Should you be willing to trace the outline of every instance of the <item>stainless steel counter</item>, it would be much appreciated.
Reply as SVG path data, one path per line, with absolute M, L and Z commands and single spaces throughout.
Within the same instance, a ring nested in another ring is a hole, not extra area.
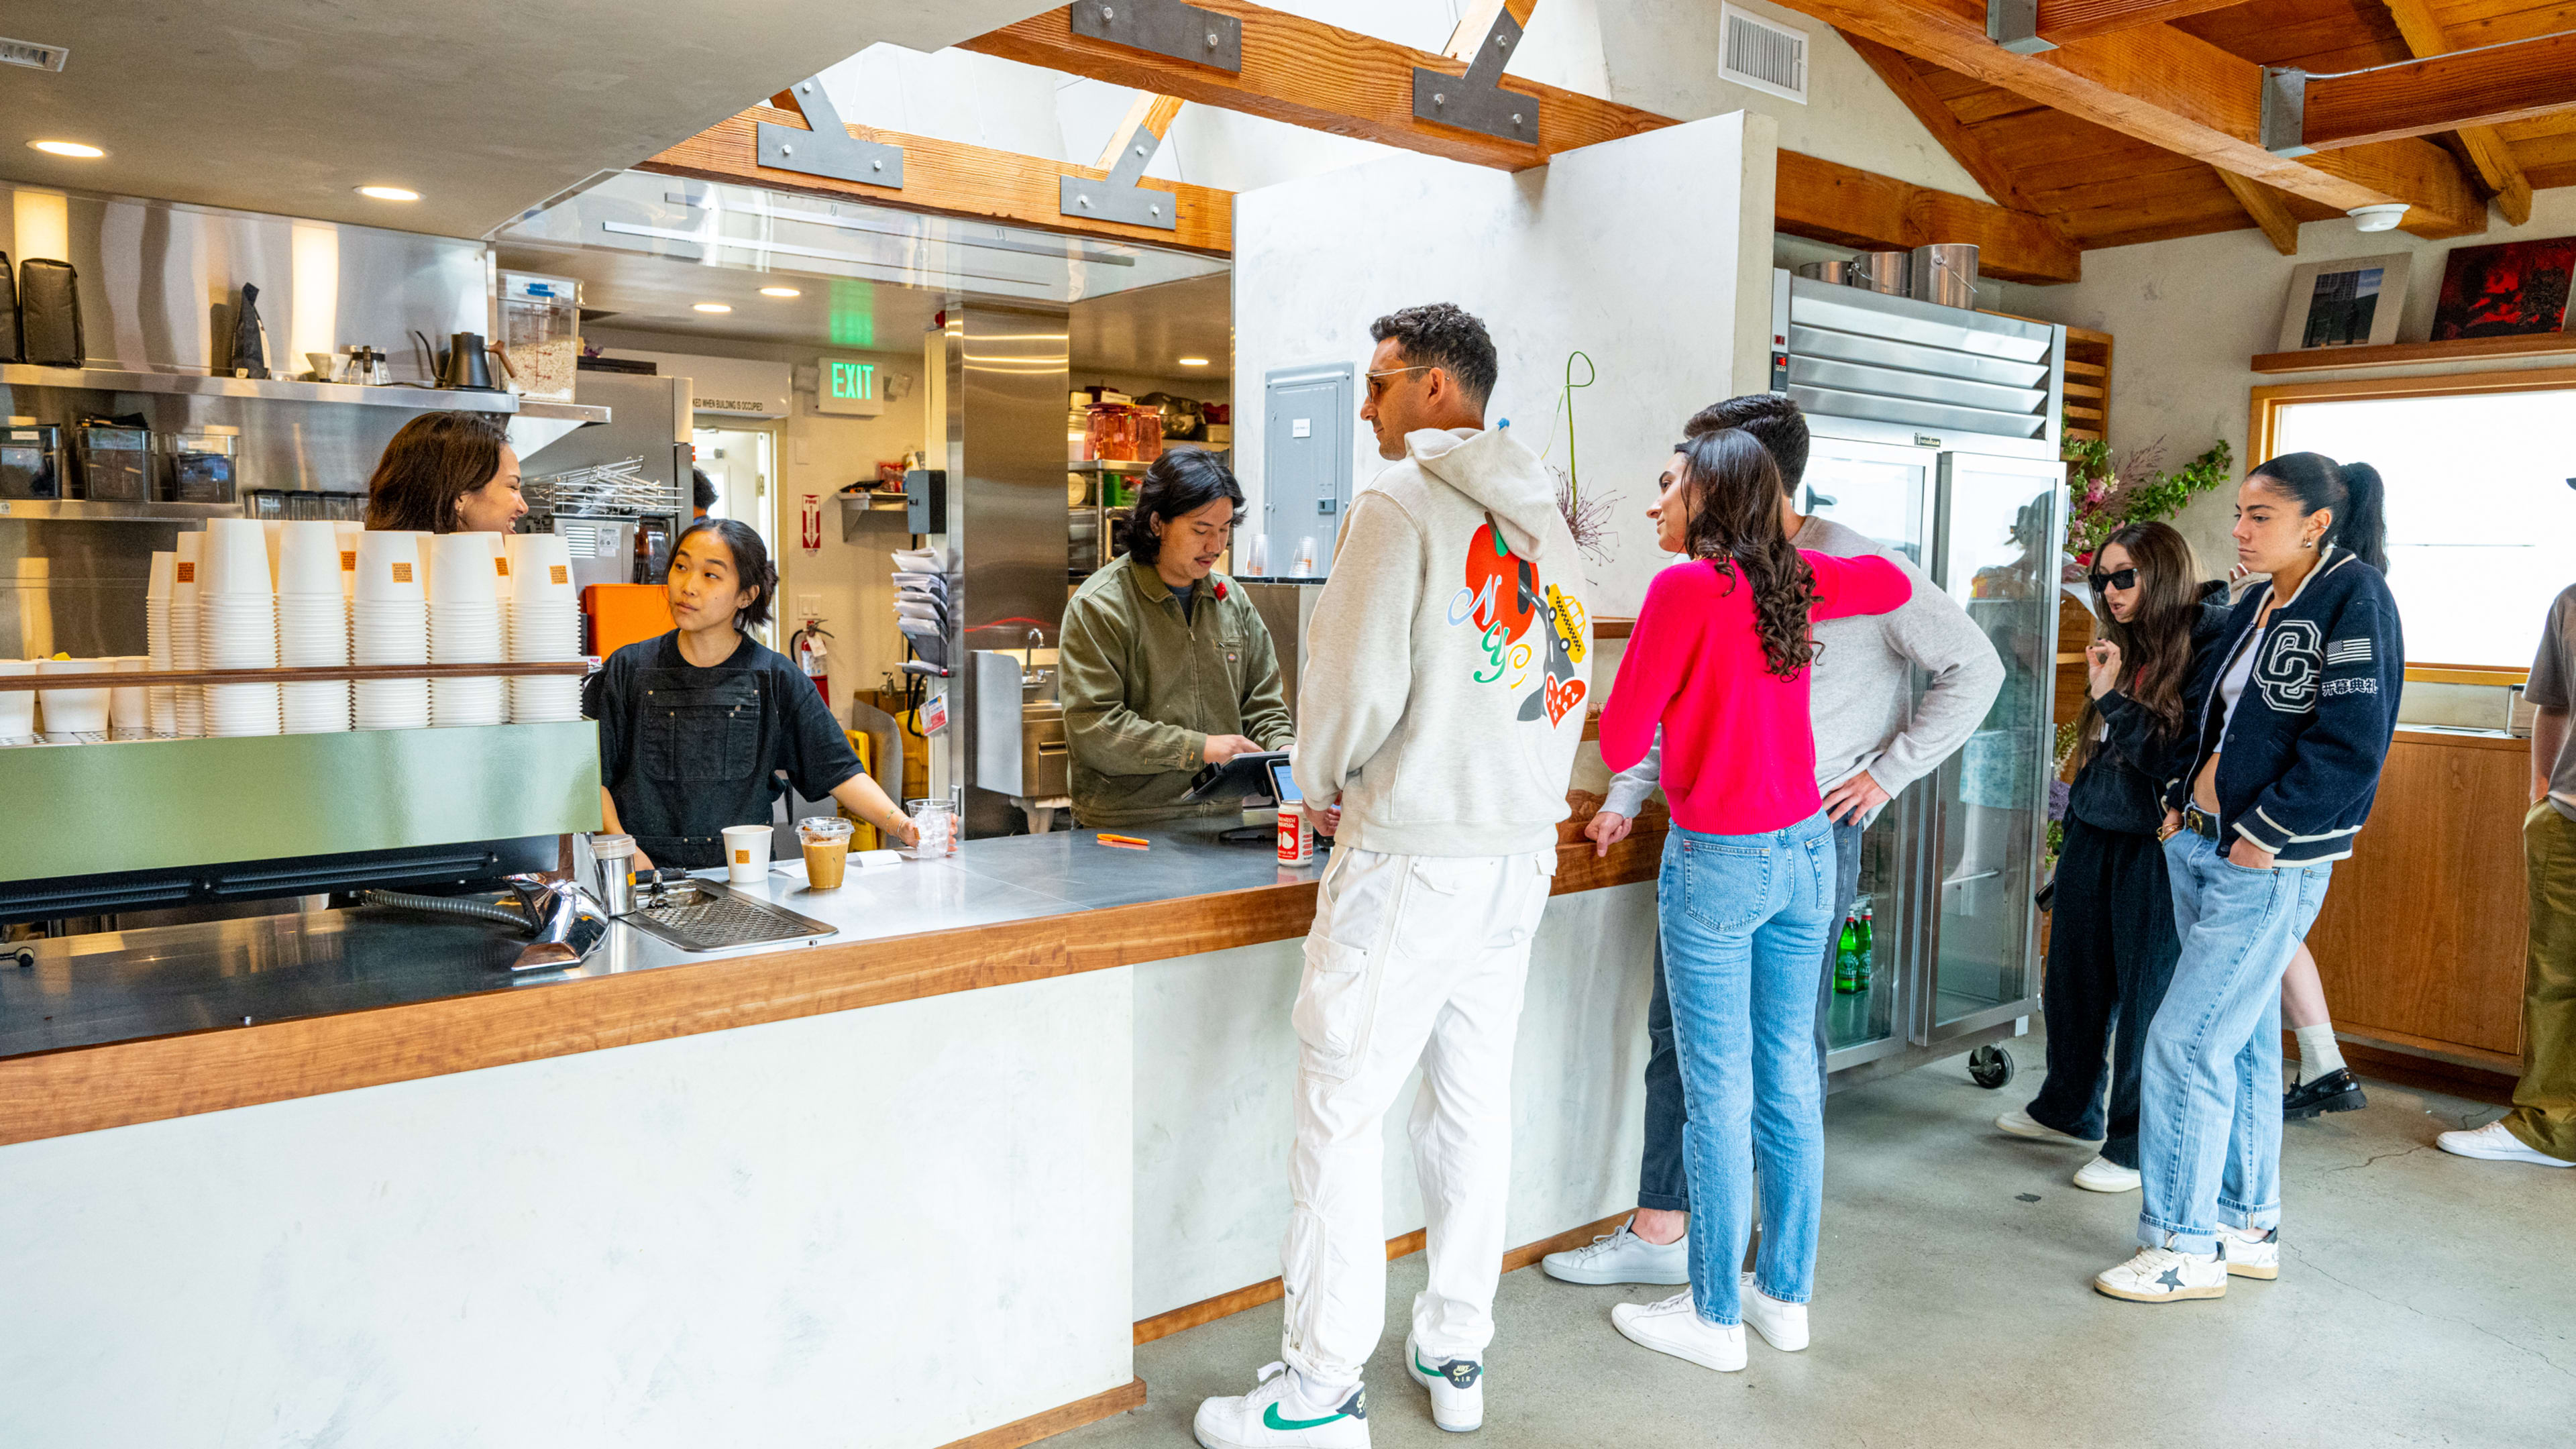
M 515 976 L 506 969 L 520 944 L 508 929 L 378 908 L 208 923 L 35 942 L 31 970 L 0 964 L 0 1058 L 422 1002 L 493 991 L 545 990 L 603 976 L 832 944 L 881 940 L 1314 879 L 1321 865 L 1290 870 L 1278 866 L 1269 845 L 1225 845 L 1214 839 L 1222 821 L 1129 830 L 1154 842 L 1145 852 L 1099 845 L 1090 831 L 972 841 L 948 859 L 848 872 L 842 889 L 818 893 L 804 884 L 801 861 L 780 862 L 761 886 L 735 887 L 837 928 L 838 935 L 767 943 L 729 952 L 690 954 L 620 923 L 586 964 L 574 970 Z

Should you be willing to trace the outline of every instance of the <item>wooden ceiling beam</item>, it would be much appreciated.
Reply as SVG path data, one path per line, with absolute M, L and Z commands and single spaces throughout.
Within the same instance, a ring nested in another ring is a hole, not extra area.
M 2457 134 L 2466 155 L 2491 194 L 2493 204 L 2509 225 L 2520 226 L 2528 223 L 2532 206 L 2532 184 L 2511 145 L 2495 127 L 2483 125 L 2463 126 Z M 2455 47 L 2427 0 L 2383 0 L 2412 55 L 2427 57 L 2449 53 Z
M 2262 184 L 2221 169 L 2212 170 L 2282 256 L 2295 256 L 2299 248 L 2299 221 L 2290 212 L 2278 193 Z
M 1114 169 L 1121 154 L 1138 134 L 1150 134 L 1158 142 L 1168 135 L 1169 127 L 1183 103 L 1179 98 L 1141 92 L 1113 133 L 1093 168 L 1105 174 Z
M 2040 36 L 2058 44 L 2148 24 L 2157 24 L 2202 13 L 2237 7 L 2248 0 L 2037 0 L 2035 28 Z
M 2308 76 L 2305 85 L 2302 138 L 2311 149 L 2325 151 L 2477 126 L 2490 126 L 2576 109 L 2576 32 L 2564 32 L 2335 76 Z
M 2169 25 L 2145 24 L 2027 56 L 2003 50 L 1985 35 L 1983 7 L 1968 0 L 1782 0 L 1788 7 L 1856 34 L 2174 152 L 2342 211 L 2366 205 L 2402 202 L 2411 208 L 2401 225 L 2421 236 L 2448 237 L 2480 232 L 2486 225 L 2485 208 L 2457 161 L 2437 145 L 2413 138 L 2341 149 L 2300 159 L 2275 156 L 2260 145 L 2260 67 Z
M 1855 50 L 1952 158 L 1999 204 L 2023 211 L 2037 212 L 2010 171 L 1968 129 L 1914 68 L 1912 61 L 1901 52 L 1847 32 L 1841 37 Z
M 1412 115 L 1412 71 L 1418 65 L 1454 71 L 1462 62 L 1239 0 L 1193 0 L 1205 7 L 1242 19 L 1242 71 L 1231 74 L 1076 35 L 1062 7 L 963 43 L 962 48 L 1036 66 L 1471 164 L 1515 171 L 1542 164 L 1552 154 L 1676 125 L 1673 118 L 1510 76 L 1503 86 L 1541 101 L 1539 142 L 1531 145 L 1421 121 Z M 1783 151 L 1779 153 L 1777 229 L 1789 234 L 1854 247 L 1907 247 L 1941 241 L 1979 244 L 1981 271 L 2008 280 L 2048 283 L 2078 280 L 2081 252 L 2059 230 L 2039 216 Z
M 1527 27 L 1538 0 L 1473 0 L 1463 10 L 1442 53 L 1455 61 L 1470 62 L 1482 47 L 1498 16 L 1507 11 L 1520 26 Z
M 865 202 L 973 220 L 997 222 L 1056 233 L 1148 244 L 1225 257 L 1232 251 L 1232 192 L 1148 178 L 1137 184 L 1174 193 L 1176 229 L 1167 231 L 1063 214 L 1059 178 L 1070 173 L 1104 178 L 1110 167 L 1080 168 L 1058 161 L 855 125 L 844 126 L 852 136 L 904 148 L 903 187 L 896 189 L 758 165 L 757 126 L 763 121 L 802 126 L 802 115 L 788 108 L 754 107 L 643 162 L 638 169 L 670 175 Z

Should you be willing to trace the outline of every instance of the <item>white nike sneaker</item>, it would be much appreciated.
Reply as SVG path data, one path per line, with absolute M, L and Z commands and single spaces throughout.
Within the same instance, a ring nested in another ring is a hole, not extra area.
M 2576 1162 L 2554 1157 L 2531 1148 L 2512 1133 L 2500 1119 L 2474 1130 L 2445 1132 L 2437 1135 L 2436 1144 L 2444 1153 L 2483 1160 L 2513 1162 L 2556 1168 L 2576 1167 Z
M 2245 1230 L 2221 1227 L 2216 1236 L 2220 1256 L 2229 1275 L 2267 1281 L 2279 1278 L 2279 1241 L 2277 1228 L 2250 1234 Z
M 2095 1140 L 2079 1138 L 2039 1122 L 2022 1109 L 2016 1109 L 2002 1114 L 1995 1119 L 1995 1128 L 2010 1135 L 2035 1140 L 2063 1142 L 2085 1142 Z
M 2138 1169 L 2122 1167 L 2098 1155 L 2077 1170 L 2072 1179 L 2073 1185 L 2092 1192 L 2112 1194 L 2136 1191 L 2142 1186 Z
M 1809 1347 L 1807 1305 L 1777 1300 L 1761 1292 L 1756 1285 L 1756 1274 L 1744 1271 L 1740 1276 L 1740 1306 L 1744 1323 L 1752 1328 L 1775 1349 L 1786 1352 L 1797 1352 Z
M 1614 1327 L 1635 1343 L 1723 1372 L 1741 1371 L 1747 1362 L 1745 1333 L 1741 1324 L 1723 1327 L 1707 1323 L 1696 1315 L 1692 1293 L 1688 1290 L 1652 1304 L 1622 1303 L 1612 1308 Z
M 1590 1285 L 1613 1284 L 1677 1285 L 1689 1283 L 1687 1235 L 1670 1244 L 1655 1245 L 1634 1234 L 1632 1223 L 1624 1223 L 1611 1234 L 1598 1236 L 1587 1246 L 1548 1254 L 1540 1261 L 1544 1274 L 1561 1281 Z
M 2103 1294 L 2128 1301 L 2152 1303 L 2223 1297 L 2226 1291 L 2227 1267 L 2222 1253 L 2196 1254 L 2158 1247 L 2141 1247 L 2130 1260 L 2097 1274 L 2094 1286 Z
M 1483 1368 L 1479 1360 L 1464 1358 L 1429 1360 L 1409 1333 L 1406 1346 L 1409 1374 L 1429 1392 L 1434 1422 L 1441 1430 L 1462 1433 L 1480 1429 L 1483 1415 Z
M 1194 1436 L 1203 1449 L 1274 1449 L 1278 1446 L 1303 1446 L 1307 1449 L 1370 1449 L 1364 1386 L 1354 1386 L 1338 1405 L 1311 1403 L 1305 1396 L 1299 1376 L 1275 1361 L 1261 1370 L 1259 1386 L 1243 1396 L 1208 1398 L 1201 1403 L 1193 1423 Z

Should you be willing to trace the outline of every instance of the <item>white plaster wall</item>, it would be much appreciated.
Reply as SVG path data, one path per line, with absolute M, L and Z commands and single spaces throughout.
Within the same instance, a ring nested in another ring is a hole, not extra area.
M 2276 351 L 2292 270 L 2309 261 L 2399 252 L 2413 254 L 2399 341 L 2421 341 L 2428 337 L 2446 255 L 2452 248 L 2576 233 L 2576 187 L 2537 192 L 2531 223 L 2511 229 L 2496 218 L 2484 235 L 2429 242 L 2399 231 L 2364 235 L 2343 219 L 2303 225 L 2298 256 L 2280 257 L 2258 231 L 2251 230 L 2086 252 L 2082 282 L 2018 293 L 2031 316 L 2109 331 L 2115 339 L 2109 440 L 2118 454 L 2162 439 L 2168 468 L 2189 460 L 2218 438 L 2229 440 L 2241 471 L 2256 460 L 2246 457 L 2251 388 L 2272 383 L 2388 375 L 2386 370 L 2279 377 L 2256 374 L 2247 365 L 2254 355 Z M 2205 575 L 2218 577 L 2233 563 L 2231 487 L 2198 499 L 2176 522 L 2193 544 Z M 2558 359 L 2430 365 L 2405 370 L 2415 375 L 2553 365 Z
M 0 1194 L 15 1227 L 0 1243 L 0 1443 L 15 1446 L 474 1446 L 939 1445 L 1130 1381 L 1131 979 L 1118 969 L 0 1148 Z
M 1657 475 L 1688 414 L 1709 402 L 1766 384 L 1774 165 L 1769 118 L 1740 112 L 1564 153 L 1547 166 L 1512 174 L 1408 154 L 1239 196 L 1234 287 L 1237 468 L 1259 518 L 1264 425 L 1260 380 L 1272 369 L 1343 360 L 1365 365 L 1371 319 L 1410 304 L 1449 300 L 1485 319 L 1502 364 L 1487 416 L 1562 467 L 1570 451 L 1558 410 L 1570 351 L 1583 350 L 1595 364 L 1595 384 L 1575 392 L 1579 474 L 1586 496 L 1606 502 L 1613 520 L 1607 560 L 1586 562 L 1593 615 L 1633 616 L 1651 575 L 1666 562 L 1643 515 Z M 1354 424 L 1355 488 L 1384 468 L 1369 428 Z M 1317 217 L 1365 219 L 1318 227 Z M 1678 175 L 1697 183 L 1675 191 Z
M 1142 965 L 1135 970 L 1135 1314 L 1141 1319 L 1278 1276 L 1289 1209 L 1287 1178 L 1298 1048 L 1289 1020 L 1302 965 L 1301 940 Z M 1634 1204 L 1642 1139 L 1644 1028 L 1655 924 L 1651 883 L 1559 895 L 1550 902 L 1536 939 L 1514 1056 L 1513 1167 L 1505 1242 L 1515 1247 L 1600 1219 Z M 1425 1226 L 1406 1127 L 1419 1082 L 1418 1072 L 1399 1093 L 1384 1122 L 1386 1235 L 1392 1238 Z

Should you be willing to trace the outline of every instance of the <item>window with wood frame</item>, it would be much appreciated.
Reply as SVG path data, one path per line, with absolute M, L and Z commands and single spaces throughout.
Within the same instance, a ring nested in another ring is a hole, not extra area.
M 2495 373 L 2294 384 L 2252 389 L 2251 455 L 2256 460 L 2304 450 L 2376 467 L 2387 483 L 2389 584 L 2401 610 L 2409 663 L 2523 671 L 2531 664 L 2549 603 L 2576 577 L 2576 367 Z

